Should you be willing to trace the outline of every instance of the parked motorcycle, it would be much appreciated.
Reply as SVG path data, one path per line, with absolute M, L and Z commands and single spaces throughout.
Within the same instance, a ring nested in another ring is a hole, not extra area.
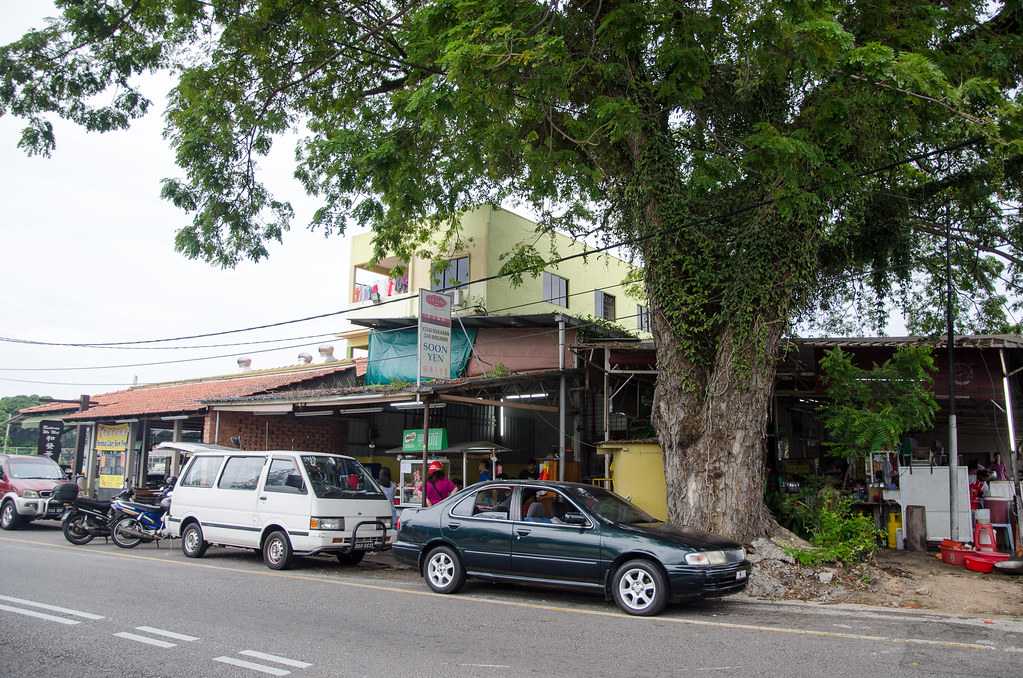
M 172 475 L 157 492 L 159 499 L 158 504 L 149 504 L 121 499 L 116 499 L 112 502 L 111 509 L 114 515 L 111 525 L 111 538 L 118 547 L 125 548 L 133 548 L 142 543 L 147 543 L 171 536 L 166 530 L 165 523 L 171 500 L 170 493 L 176 480 Z
M 71 544 L 82 545 L 89 543 L 96 536 L 110 537 L 112 500 L 99 500 L 78 496 L 78 486 L 73 483 L 67 483 L 58 491 L 56 487 L 53 496 L 64 502 L 64 512 L 61 518 L 62 530 L 65 537 Z M 129 487 L 122 490 L 114 499 L 128 500 L 134 491 Z

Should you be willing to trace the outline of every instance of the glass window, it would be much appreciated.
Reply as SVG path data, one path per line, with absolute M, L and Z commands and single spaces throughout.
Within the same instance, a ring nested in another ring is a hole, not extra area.
M 212 487 L 217 475 L 223 460 L 223 456 L 206 456 L 202 457 L 194 457 L 179 485 L 189 487 Z
M 651 320 L 649 308 L 641 305 L 637 305 L 637 329 L 644 332 L 651 332 Z
M 543 274 L 543 298 L 546 302 L 567 308 L 568 304 L 567 280 L 563 278 L 545 271 Z
M 595 315 L 600 318 L 611 321 L 616 321 L 615 300 L 615 296 L 604 293 L 603 291 L 597 290 L 595 294 Z
M 509 510 L 512 494 L 512 486 L 489 486 L 470 495 L 473 503 L 467 505 L 464 499 L 458 505 L 458 509 L 464 506 L 472 511 L 474 517 L 505 520 L 509 519 Z
M 217 487 L 224 489 L 254 490 L 257 486 L 260 474 L 265 463 L 265 457 L 229 457 Z
M 320 498 L 344 498 L 370 496 L 385 496 L 368 471 L 358 462 L 353 459 L 327 455 L 303 455 L 301 460 L 309 477 L 314 493 Z
M 26 456 L 22 458 L 9 458 L 9 464 L 11 477 L 17 479 L 31 479 L 66 480 L 66 476 L 58 464 L 48 457 L 30 457 Z
M 294 459 L 288 458 L 276 458 L 272 459 L 265 486 L 265 491 L 302 494 L 306 494 L 305 483 Z
M 469 282 L 469 257 L 465 256 L 447 261 L 447 266 L 440 276 L 439 280 L 431 280 L 431 291 L 441 291 L 456 288 Z

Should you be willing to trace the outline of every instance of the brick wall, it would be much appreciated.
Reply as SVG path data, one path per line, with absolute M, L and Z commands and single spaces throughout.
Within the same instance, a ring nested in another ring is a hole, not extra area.
M 260 416 L 237 412 L 209 412 L 205 418 L 203 441 L 232 447 L 231 436 L 240 436 L 243 447 L 247 450 L 295 450 L 347 454 L 347 423 L 339 419 L 307 417 L 297 418 L 289 414 L 282 415 Z

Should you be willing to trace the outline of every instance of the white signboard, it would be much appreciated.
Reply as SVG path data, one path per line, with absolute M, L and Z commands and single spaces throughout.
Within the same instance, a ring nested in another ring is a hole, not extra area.
M 452 301 L 449 294 L 420 289 L 419 298 L 419 329 L 418 333 L 419 345 L 419 379 L 449 379 L 451 375 L 451 315 Z

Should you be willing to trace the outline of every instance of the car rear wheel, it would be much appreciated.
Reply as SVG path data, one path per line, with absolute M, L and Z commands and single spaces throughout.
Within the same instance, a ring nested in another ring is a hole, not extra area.
M 279 570 L 287 569 L 291 565 L 293 558 L 293 551 L 288 538 L 284 532 L 280 531 L 274 531 L 267 537 L 262 550 L 264 562 L 270 569 Z
M 13 501 L 9 500 L 0 505 L 0 528 L 7 530 L 15 530 L 22 524 L 23 520 L 18 514 Z
M 363 551 L 353 551 L 346 553 L 337 553 L 336 556 L 341 565 L 352 566 L 359 564 L 363 559 L 365 552 Z
M 428 585 L 436 592 L 444 594 L 455 593 L 464 585 L 466 577 L 465 572 L 456 553 L 450 547 L 441 546 L 430 551 L 427 557 L 425 571 L 425 577 Z
M 668 595 L 666 579 L 660 568 L 656 564 L 643 560 L 633 560 L 625 563 L 616 571 L 613 581 L 613 593 L 615 601 L 622 610 L 629 614 L 641 616 L 653 616 L 662 611 L 667 602 Z
M 182 550 L 185 556 L 191 558 L 200 558 L 204 555 L 210 544 L 204 540 L 201 526 L 197 523 L 193 522 L 186 526 L 182 534 Z

